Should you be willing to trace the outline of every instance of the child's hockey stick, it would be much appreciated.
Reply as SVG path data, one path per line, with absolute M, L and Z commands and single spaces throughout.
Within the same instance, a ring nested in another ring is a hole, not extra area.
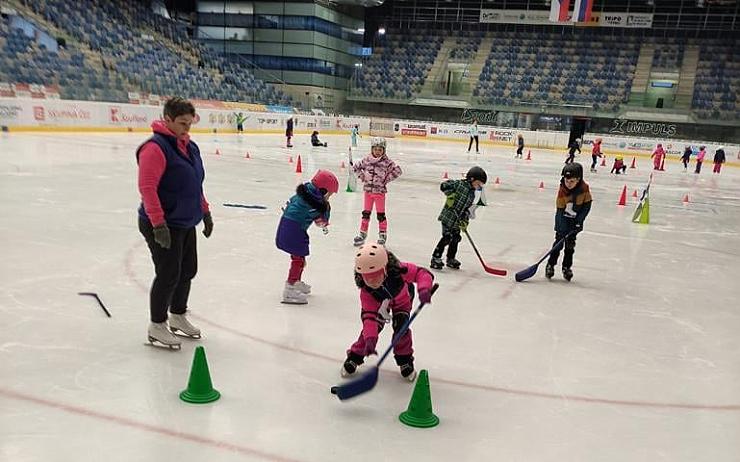
M 573 230 L 555 244 L 538 262 L 531 266 L 527 268 L 516 273 L 515 278 L 516 282 L 521 282 L 525 280 L 530 278 L 536 274 L 539 265 L 555 251 L 561 249 L 566 239 L 574 233 L 574 231 Z
M 499 269 L 488 266 L 484 261 L 467 230 L 463 230 L 480 261 L 484 269 L 487 273 L 499 276 L 507 276 L 507 270 L 503 269 Z
M 331 393 L 336 395 L 341 400 L 345 400 L 359 395 L 371 390 L 377 382 L 379 373 L 379 367 L 384 361 L 404 334 L 425 305 L 422 301 L 398 332 L 394 336 L 392 341 L 389 347 L 374 366 L 357 378 L 344 384 L 331 387 Z M 440 285 L 435 283 L 431 289 L 433 295 Z

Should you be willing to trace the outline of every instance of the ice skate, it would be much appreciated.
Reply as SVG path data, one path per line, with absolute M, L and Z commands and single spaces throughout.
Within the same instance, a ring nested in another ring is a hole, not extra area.
M 413 382 L 417 376 L 417 372 L 414 368 L 413 363 L 407 363 L 400 366 L 400 370 L 401 376 L 409 382 Z
M 377 243 L 383 245 L 386 243 L 387 237 L 387 233 L 383 231 L 381 231 L 378 236 Z
M 360 231 L 359 235 L 354 238 L 354 246 L 358 247 L 364 244 L 367 237 L 367 232 L 361 231 Z
M 461 265 L 460 261 L 454 258 L 448 257 L 446 262 L 446 266 L 452 269 L 459 269 Z
M 573 277 L 573 273 L 571 269 L 572 268 L 568 268 L 564 267 L 562 268 L 563 278 L 570 282 Z
M 444 264 L 441 258 L 436 256 L 433 256 L 431 260 L 430 267 L 433 269 L 443 269 L 444 265 Z
M 148 328 L 148 342 L 155 346 L 159 344 L 159 345 L 173 349 L 179 350 L 181 347 L 181 342 L 176 336 L 171 333 L 167 325 L 167 322 L 157 323 L 151 322 Z
M 283 293 L 283 298 L 281 303 L 287 304 L 291 304 L 300 305 L 308 303 L 307 294 L 301 291 L 300 288 L 293 284 L 286 282 Z
M 311 288 L 312 286 L 300 280 L 295 283 L 294 284 L 294 288 L 307 295 L 311 295 Z
M 192 325 L 187 318 L 185 314 L 172 314 L 171 312 L 169 319 L 169 326 L 172 333 L 176 335 L 180 332 L 184 336 L 195 339 L 201 339 L 201 333 L 200 329 Z
M 555 271 L 554 270 L 554 266 L 548 263 L 546 266 L 545 271 L 545 275 L 547 279 L 551 279 L 554 275 Z

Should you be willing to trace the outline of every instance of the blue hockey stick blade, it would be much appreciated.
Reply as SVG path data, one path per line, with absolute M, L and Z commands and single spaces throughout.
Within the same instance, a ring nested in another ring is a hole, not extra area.
M 517 282 L 521 282 L 525 280 L 530 278 L 535 275 L 538 269 L 539 264 L 535 264 L 525 269 L 520 271 L 515 274 L 515 279 Z
M 336 395 L 341 401 L 349 399 L 364 393 L 374 388 L 378 380 L 379 370 L 378 366 L 372 366 L 371 368 L 355 379 L 344 384 L 331 387 L 331 393 Z

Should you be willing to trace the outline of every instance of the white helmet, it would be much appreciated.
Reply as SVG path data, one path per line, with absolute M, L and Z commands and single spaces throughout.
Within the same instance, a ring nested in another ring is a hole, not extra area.
M 386 147 L 386 142 L 385 138 L 379 137 L 373 137 L 371 140 L 371 147 L 379 146 L 382 147 L 385 151 Z

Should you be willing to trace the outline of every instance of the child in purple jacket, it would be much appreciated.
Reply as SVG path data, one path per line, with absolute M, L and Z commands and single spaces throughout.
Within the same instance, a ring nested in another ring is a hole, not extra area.
M 356 164 L 351 164 L 355 173 L 364 184 L 364 203 L 359 235 L 354 238 L 354 246 L 360 246 L 364 244 L 369 226 L 370 218 L 374 205 L 376 210 L 379 229 L 378 243 L 384 245 L 387 239 L 387 221 L 385 211 L 385 197 L 387 190 L 387 184 L 399 177 L 402 173 L 401 168 L 386 156 L 386 142 L 384 138 L 374 137 L 371 142 L 371 153 Z

